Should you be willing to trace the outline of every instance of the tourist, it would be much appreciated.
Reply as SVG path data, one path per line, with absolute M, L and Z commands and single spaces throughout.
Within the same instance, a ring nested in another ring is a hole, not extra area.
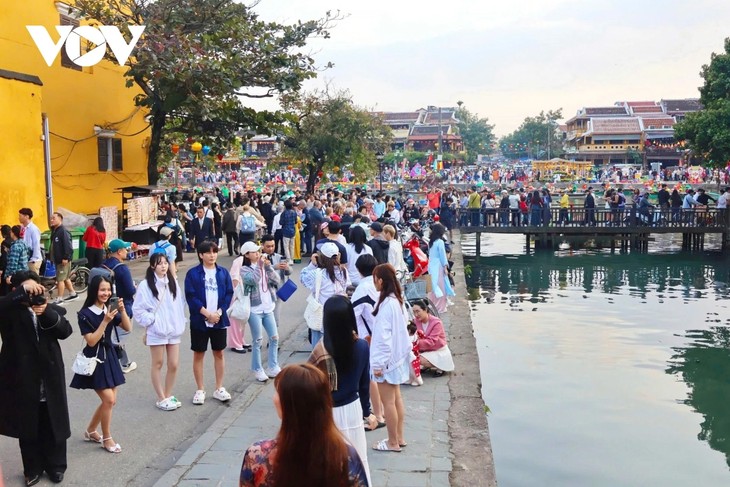
M 72 326 L 65 317 L 65 309 L 47 303 L 43 295 L 45 291 L 37 274 L 31 270 L 16 273 L 11 283 L 13 289 L 10 294 L 0 299 L 0 312 L 2 316 L 0 335 L 3 345 L 0 351 L 0 394 L 4 398 L 0 403 L 0 435 L 19 439 L 19 443 L 26 486 L 32 486 L 39 482 L 44 469 L 53 483 L 62 482 L 67 466 L 66 443 L 70 435 L 70 425 L 66 391 L 65 367 L 59 342 L 72 334 Z
M 84 433 L 84 441 L 100 443 L 105 450 L 111 453 L 121 453 L 122 447 L 114 441 L 111 432 L 112 411 L 117 399 L 117 387 L 125 382 L 116 349 L 112 341 L 115 326 L 120 326 L 128 332 L 132 330 L 132 324 L 124 305 L 123 299 L 119 298 L 115 309 L 108 304 L 112 294 L 112 281 L 104 276 L 95 276 L 90 283 L 86 299 L 81 310 L 78 314 L 80 331 L 87 344 L 82 353 L 87 357 L 96 357 L 100 360 L 91 376 L 74 374 L 70 387 L 78 389 L 94 389 L 101 401 L 88 424 Z M 102 431 L 101 436 L 96 430 L 100 424 Z
M 561 191 L 561 197 L 559 201 L 559 214 L 558 225 L 566 225 L 570 222 L 568 211 L 569 211 L 570 201 L 569 196 L 567 191 L 564 187 Z
M 352 285 L 357 286 L 359 283 L 362 277 L 358 271 L 356 265 L 358 258 L 363 255 L 372 255 L 372 250 L 370 246 L 366 245 L 367 241 L 365 231 L 359 226 L 353 226 L 350 230 L 350 243 L 348 243 L 346 247 L 347 259 L 347 269 Z
M 265 383 L 270 378 L 274 378 L 281 370 L 278 364 L 278 328 L 273 314 L 276 304 L 275 290 L 280 283 L 279 275 L 267 257 L 262 257 L 259 246 L 252 242 L 247 242 L 239 249 L 242 255 L 241 282 L 250 300 L 250 314 L 248 322 L 251 330 L 252 344 L 252 355 L 251 368 L 257 381 Z M 268 335 L 268 366 L 265 371 L 262 366 L 261 355 L 263 329 Z
M 429 251 L 428 272 L 431 280 L 432 290 L 429 294 L 430 298 L 438 312 L 442 313 L 446 311 L 448 303 L 448 296 L 454 296 L 455 294 L 448 278 L 449 270 L 448 258 L 446 254 L 445 243 L 443 239 L 445 232 L 443 225 L 437 223 L 431 226 L 431 232 L 429 238 Z
M 373 256 L 374 256 L 380 265 L 388 262 L 388 255 L 390 243 L 385 238 L 383 234 L 383 227 L 381 223 L 373 221 L 370 226 L 370 232 L 371 238 L 366 244 L 371 247 Z
M 56 281 L 58 289 L 55 303 L 60 305 L 67 301 L 72 301 L 78 299 L 78 296 L 74 290 L 72 282 L 69 277 L 73 255 L 73 249 L 71 235 L 67 229 L 63 226 L 63 215 L 57 211 L 51 214 L 50 222 L 50 226 L 52 230 L 50 244 L 50 258 L 56 267 Z M 68 297 L 64 299 L 64 292 L 68 287 L 69 293 Z
M 190 222 L 190 243 L 192 247 L 197 249 L 197 247 L 207 240 L 214 240 L 215 238 L 213 220 L 205 216 L 206 210 L 201 206 L 196 209 L 196 217 Z
M 4 275 L 4 278 L 7 285 L 11 285 L 11 278 L 15 273 L 28 270 L 28 261 L 30 253 L 30 249 L 29 248 L 21 237 L 21 231 L 22 227 L 19 225 L 14 225 L 11 229 L 10 237 L 11 242 L 7 258 L 7 262 Z
M 273 400 L 276 411 L 281 420 L 281 426 L 276 438 L 256 442 L 247 448 L 243 459 L 239 482 L 241 487 L 259 487 L 304 485 L 322 487 L 367 487 L 369 483 L 365 469 L 356 449 L 345 440 L 334 422 L 332 411 L 333 403 L 327 376 L 312 364 L 294 364 L 284 368 L 274 381 L 275 390 Z
M 337 245 L 333 242 L 326 242 L 320 246 L 318 252 L 311 256 L 310 264 L 301 270 L 300 277 L 302 284 L 312 292 L 312 296 L 322 305 L 333 295 L 345 295 L 350 282 L 347 271 L 340 264 L 340 254 Z M 321 323 L 308 323 L 311 333 L 310 342 L 313 348 L 322 337 Z
M 109 257 L 102 264 L 102 266 L 108 268 L 113 277 L 113 282 L 116 295 L 123 300 L 125 308 L 130 319 L 134 318 L 133 309 L 134 297 L 136 293 L 136 287 L 130 271 L 128 267 L 125 263 L 132 244 L 119 239 L 115 239 L 108 243 Z M 120 363 L 123 373 L 127 374 L 137 369 L 137 363 L 131 359 L 124 343 L 126 336 L 130 333 L 122 329 L 117 328 L 112 336 L 113 340 L 119 337 L 117 351 Z
M 220 248 L 223 244 L 222 216 L 223 216 L 218 204 L 219 203 L 213 202 L 211 204 L 212 220 L 213 218 L 215 239 Z
M 446 336 L 442 321 L 429 313 L 428 304 L 425 300 L 420 300 L 412 303 L 412 308 L 416 329 L 422 333 L 418 340 L 418 348 L 421 366 L 426 369 L 432 369 L 435 377 L 440 377 L 445 372 L 450 372 L 454 370 L 454 365 L 450 349 L 448 348 Z
M 370 364 L 372 377 L 377 383 L 384 409 L 384 416 L 389 438 L 378 441 L 372 448 L 378 451 L 389 451 L 400 452 L 406 444 L 404 437 L 404 428 L 405 410 L 399 385 L 409 380 L 411 344 L 407 330 L 407 322 L 401 288 L 393 268 L 388 264 L 380 264 L 373 270 L 373 282 L 380 295 L 373 311 L 374 319 L 370 351 Z
M 670 200 L 672 215 L 672 222 L 675 226 L 680 224 L 681 216 L 680 218 L 682 203 L 682 198 L 677 188 L 674 188 L 670 196 Z
M 151 382 L 157 397 L 156 407 L 164 411 L 172 411 L 180 407 L 182 403 L 172 394 L 179 363 L 179 347 L 186 323 L 183 293 L 172 271 L 171 261 L 164 253 L 157 253 L 150 256 L 145 278 L 138 286 L 133 305 L 135 319 L 139 325 L 145 328 L 145 336 L 144 343 L 150 348 L 151 362 Z M 163 385 L 161 370 L 166 356 L 166 377 Z
M 245 343 L 244 335 L 247 322 L 243 322 L 229 315 L 230 325 L 227 331 L 227 345 L 234 353 L 244 354 L 252 350 L 252 345 Z M 232 286 L 234 290 L 240 285 L 242 285 L 241 276 L 241 269 L 243 265 L 243 256 L 238 248 L 235 253 L 239 256 L 233 262 L 229 272 L 232 282 Z M 235 292 L 230 306 L 238 299 Z
M 205 397 L 203 369 L 205 354 L 210 341 L 214 362 L 215 384 L 214 398 L 222 402 L 228 401 L 232 398 L 223 386 L 225 367 L 223 351 L 226 346 L 229 323 L 227 312 L 233 296 L 233 289 L 230 275 L 227 270 L 217 265 L 218 247 L 215 242 L 205 240 L 196 247 L 200 264 L 188 270 L 185 279 L 185 294 L 189 310 L 190 320 L 191 349 L 193 353 L 193 371 L 197 388 L 192 401 L 195 405 L 204 405 Z
M 265 223 L 260 222 L 251 211 L 251 208 L 249 204 L 245 204 L 242 208 L 242 212 L 237 219 L 236 227 L 239 235 L 238 239 L 240 246 L 247 242 L 253 242 L 255 239 L 255 232 L 260 227 L 264 227 Z
M 333 296 L 325 303 L 323 311 L 323 338 L 313 350 L 308 361 L 328 375 L 334 405 L 333 414 L 335 423 L 344 436 L 357 450 L 369 480 L 369 470 L 365 432 L 363 428 L 363 418 L 367 418 L 367 425 L 371 430 L 377 427 L 377 419 L 370 411 L 369 385 L 370 381 L 369 350 L 367 342 L 357 337 L 357 326 L 352 304 L 346 296 Z
M 233 204 L 229 202 L 226 206 L 226 211 L 223 216 L 221 225 L 222 230 L 226 237 L 226 244 L 229 256 L 233 256 L 234 252 L 238 256 L 239 248 L 238 233 L 236 229 L 237 217 Z
M 159 240 L 154 244 L 150 250 L 150 254 L 160 253 L 165 254 L 170 265 L 170 269 L 173 276 L 177 279 L 177 272 L 175 263 L 177 255 L 177 248 L 169 241 L 174 233 L 174 230 L 170 227 L 163 225 L 159 231 Z
M 89 269 L 100 266 L 105 256 L 106 231 L 104 227 L 104 223 L 102 217 L 96 217 L 91 225 L 87 227 L 81 239 L 86 243 L 85 257 L 87 260 L 87 266 Z
M 584 208 L 585 214 L 584 225 L 594 226 L 596 225 L 595 214 L 595 200 L 592 187 L 587 187 L 586 194 L 584 202 Z
M 399 241 L 396 240 L 397 235 L 395 227 L 391 225 L 385 225 L 383 228 L 383 233 L 385 240 L 389 243 L 388 250 L 388 262 L 394 267 L 397 272 L 405 273 L 408 269 L 403 257 L 403 248 Z
M 41 234 L 40 230 L 36 224 L 31 221 L 34 215 L 32 209 L 28 208 L 21 208 L 19 211 L 19 222 L 23 227 L 22 235 L 24 241 L 31 251 L 30 259 L 28 263 L 28 269 L 40 275 L 40 269 L 43 259 L 41 248 Z
M 290 265 L 294 262 L 295 248 L 295 239 L 297 220 L 297 216 L 296 212 L 293 208 L 293 204 L 290 198 L 284 202 L 284 210 L 281 214 L 279 221 L 281 228 L 284 250 L 284 254 Z
M 273 286 L 275 295 L 278 290 L 291 276 L 291 268 L 285 258 L 280 254 L 275 252 L 275 239 L 272 235 L 268 234 L 262 237 L 261 242 L 261 246 L 262 256 L 267 258 L 273 267 L 277 272 L 279 276 L 279 283 Z M 276 301 L 276 305 L 274 309 L 274 315 L 277 325 L 281 323 L 280 316 L 280 311 L 283 301 L 277 296 Z

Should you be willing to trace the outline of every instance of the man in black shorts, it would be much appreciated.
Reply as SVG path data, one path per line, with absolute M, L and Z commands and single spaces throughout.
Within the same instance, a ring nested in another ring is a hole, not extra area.
M 197 251 L 200 264 L 188 270 L 185 279 L 185 293 L 190 313 L 191 348 L 194 353 L 193 368 L 197 389 L 192 402 L 197 405 L 202 405 L 205 400 L 203 373 L 204 358 L 209 340 L 213 352 L 215 376 L 215 390 L 213 397 L 222 402 L 230 400 L 231 396 L 223 386 L 223 380 L 225 367 L 223 351 L 226 347 L 229 322 L 227 314 L 233 295 L 233 287 L 229 272 L 216 264 L 219 249 L 214 241 L 205 240 L 197 245 Z

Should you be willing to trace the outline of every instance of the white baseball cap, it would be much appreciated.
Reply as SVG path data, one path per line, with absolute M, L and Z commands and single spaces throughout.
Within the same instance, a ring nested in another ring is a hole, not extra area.
M 245 254 L 249 252 L 254 252 L 259 251 L 261 247 L 254 242 L 252 241 L 248 241 L 243 244 L 240 249 L 240 254 Z
M 340 254 L 338 246 L 333 242 L 326 242 L 319 249 L 322 254 L 329 258 L 333 257 Z

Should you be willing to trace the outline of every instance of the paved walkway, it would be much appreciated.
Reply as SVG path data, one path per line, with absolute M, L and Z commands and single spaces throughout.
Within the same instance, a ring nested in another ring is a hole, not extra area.
M 274 389 L 273 380 L 264 385 L 252 382 L 242 394 L 233 398 L 228 409 L 182 455 L 171 469 L 155 483 L 155 487 L 171 487 L 213 486 L 232 487 L 237 486 L 244 452 L 253 441 L 275 437 L 280 424 L 272 403 Z M 452 463 L 449 441 L 448 422 L 450 399 L 447 374 L 438 379 L 426 373 L 423 387 L 401 386 L 406 409 L 405 436 L 409 444 L 402 453 L 368 452 L 373 487 L 409 487 L 448 486 Z M 296 333 L 280 351 L 280 362 L 285 363 L 303 362 L 307 359 L 309 347 L 303 334 Z M 387 436 L 384 428 L 367 434 L 370 445 Z M 444 316 L 444 324 L 448 334 L 448 316 Z

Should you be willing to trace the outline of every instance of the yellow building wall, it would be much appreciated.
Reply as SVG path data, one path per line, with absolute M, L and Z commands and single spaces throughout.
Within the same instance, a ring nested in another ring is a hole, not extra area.
M 148 181 L 146 168 L 147 142 L 150 132 L 144 119 L 146 111 L 134 106 L 134 97 L 141 92 L 137 87 L 125 88 L 124 68 L 114 62 L 103 60 L 97 65 L 78 71 L 61 66 L 60 52 L 51 67 L 47 66 L 25 25 L 44 25 L 54 41 L 59 37 L 54 28 L 60 24 L 60 15 L 53 0 L 26 0 L 16 2 L 0 2 L 0 16 L 3 20 L 3 27 L 0 31 L 0 68 L 38 76 L 43 83 L 42 110 L 49 118 L 54 206 L 88 214 L 98 213 L 99 207 L 114 205 L 121 209 L 121 195 L 116 189 L 123 186 L 146 185 Z M 94 130 L 94 125 L 101 126 L 112 125 L 122 140 L 123 171 L 99 171 L 97 139 Z M 13 167 L 8 159 L 0 159 L 0 172 L 6 172 Z M 0 118 L 16 118 L 12 111 L 2 110 Z M 34 187 L 44 182 L 40 180 L 27 183 Z M 123 30 L 127 26 L 116 26 Z
M 41 115 L 41 86 L 22 81 L 0 78 L 0 100 L 2 100 L 2 111 L 0 115 L 0 134 L 4 134 L 3 148 L 0 152 L 0 224 L 18 225 L 18 210 L 23 207 L 33 208 L 34 216 L 33 221 L 43 230 L 48 229 L 48 222 L 45 198 L 46 190 L 43 151 Z

